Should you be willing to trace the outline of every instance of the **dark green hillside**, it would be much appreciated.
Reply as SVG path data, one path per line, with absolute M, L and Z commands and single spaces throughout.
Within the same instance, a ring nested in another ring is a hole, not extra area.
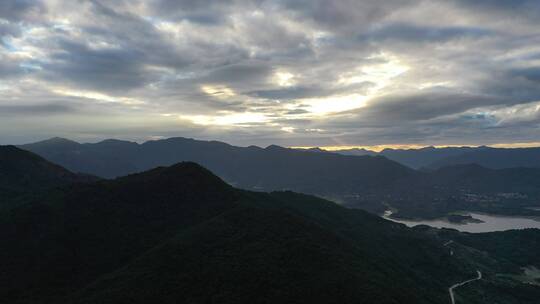
M 523 230 L 514 230 L 498 232 L 476 234 L 464 233 L 453 233 L 446 231 L 449 236 L 461 243 L 468 246 L 473 247 L 505 259 L 521 266 L 531 265 L 540 268 L 540 230 L 536 229 L 525 229 Z
M 359 210 L 350 210 L 319 198 L 290 192 L 259 193 L 235 189 L 199 165 L 192 163 L 181 163 L 121 178 L 81 184 L 70 183 L 38 197 L 26 196 L 18 205 L 0 213 L 0 298 L 7 303 L 273 303 L 279 302 L 296 303 L 448 303 L 448 286 L 467 279 L 479 269 L 485 273 L 482 291 L 492 297 L 494 288 L 506 288 L 514 292 L 522 287 L 519 282 L 510 278 L 500 279 L 496 273 L 519 274 L 519 266 L 535 257 L 519 250 L 514 258 L 509 251 L 498 255 L 502 236 L 479 235 L 479 242 L 457 232 L 432 233 L 433 230 L 411 229 Z M 38 175 L 54 181 L 58 174 L 48 175 L 49 165 L 44 164 Z M 443 244 L 451 238 L 455 241 L 455 255 Z M 530 241 L 531 237 L 519 232 L 515 237 L 522 242 Z M 525 297 L 510 294 L 511 303 L 520 303 Z M 59 167 L 53 167 L 60 176 L 74 176 Z M 478 294 L 464 293 L 459 297 L 477 300 Z M 38 159 L 25 152 L 18 157 Z
M 0 207 L 10 199 L 22 195 L 56 186 L 65 185 L 70 183 L 90 180 L 93 178 L 77 175 L 57 165 L 51 163 L 39 156 L 27 151 L 19 149 L 14 146 L 0 146 Z
M 292 193 L 275 193 L 271 194 L 252 194 L 238 207 L 203 224 L 193 227 L 146 254 L 121 270 L 104 277 L 75 296 L 82 303 L 145 303 L 158 297 L 162 303 L 175 303 L 180 297 L 188 303 L 273 303 L 283 301 L 290 303 L 341 303 L 347 301 L 358 303 L 447 303 L 446 289 L 448 284 L 467 275 L 469 270 L 451 258 L 438 241 L 415 233 L 402 225 L 391 223 L 360 211 L 349 211 L 326 201 Z
M 438 235 L 445 239 L 450 239 L 455 242 L 449 246 L 455 251 L 464 250 L 477 250 L 480 254 L 477 260 L 485 264 L 488 259 L 495 257 L 496 261 L 489 269 L 483 272 L 484 276 L 483 280 L 461 287 L 456 297 L 456 302 L 478 304 L 492 303 L 501 304 L 537 304 L 540 296 L 540 287 L 539 283 L 540 273 L 533 267 L 540 267 L 540 261 L 538 253 L 540 251 L 540 230 L 536 229 L 513 230 L 500 232 L 482 233 L 460 233 L 454 230 L 443 229 L 438 231 Z M 524 268 L 533 268 L 532 274 L 525 273 Z M 483 267 L 478 264 L 477 268 Z
M 355 302 L 402 303 L 445 303 L 447 285 L 468 275 L 470 269 L 450 257 L 438 240 L 416 233 L 402 225 L 386 221 L 362 211 L 352 211 L 313 197 L 286 192 L 269 194 L 236 190 L 203 168 L 193 163 L 183 163 L 167 168 L 161 168 L 111 181 L 64 187 L 39 200 L 13 209 L 0 217 L 0 266 L 0 297 L 11 303 L 53 303 L 69 301 L 80 303 L 146 303 L 152 299 L 161 303 L 202 303 L 208 301 L 218 303 L 269 303 L 287 299 L 300 303 L 306 299 L 320 303 L 351 301 Z
M 438 160 L 431 163 L 425 166 L 433 169 L 448 166 L 462 164 L 477 164 L 489 168 L 498 169 L 519 167 L 538 168 L 540 167 L 540 148 L 536 147 L 530 148 L 500 148 L 482 147 L 480 148 L 472 149 L 461 154 L 449 156 Z
M 232 188 L 196 164 L 181 164 L 167 169 L 156 169 L 145 174 L 130 176 L 114 181 L 105 181 L 84 185 L 68 186 L 36 201 L 19 207 L 4 215 L 0 225 L 0 241 L 4 249 L 0 254 L 4 272 L 0 273 L 0 282 L 3 282 L 0 297 L 13 296 L 14 301 L 24 298 L 31 302 L 37 299 L 53 297 L 83 286 L 100 275 L 120 267 L 136 256 L 174 235 L 181 229 L 210 218 L 232 207 L 237 195 Z

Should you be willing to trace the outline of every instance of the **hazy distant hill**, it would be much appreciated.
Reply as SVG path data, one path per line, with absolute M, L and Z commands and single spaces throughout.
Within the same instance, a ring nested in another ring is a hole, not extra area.
M 540 148 L 494 148 L 483 146 L 479 147 L 451 147 L 441 148 L 429 147 L 417 149 L 385 149 L 378 153 L 363 149 L 338 150 L 334 152 L 346 155 L 381 155 L 412 168 L 418 169 L 422 168 L 431 169 L 441 168 L 447 166 L 462 164 L 477 164 L 487 168 L 497 169 L 519 167 L 540 168 Z
M 381 155 L 412 168 L 418 169 L 426 166 L 434 162 L 439 161 L 448 157 L 460 155 L 469 151 L 479 149 L 483 149 L 483 147 L 476 148 L 468 147 L 448 147 L 444 148 L 426 147 L 425 148 L 415 149 L 384 149 L 379 153 L 364 149 L 359 149 L 339 150 L 334 152 L 346 155 Z
M 427 148 L 415 149 L 386 149 L 380 152 L 380 154 L 388 158 L 413 168 L 421 168 L 431 163 L 445 158 L 462 154 L 472 150 L 480 149 L 484 149 L 484 147 L 475 148 L 467 147 L 448 147 L 444 148 L 426 147 Z
M 445 235 L 406 227 L 357 210 L 350 210 L 314 197 L 287 192 L 265 193 L 249 192 L 233 188 L 205 169 L 193 163 L 182 163 L 166 168 L 157 168 L 150 171 L 117 179 L 63 187 L 0 215 L 0 298 L 7 303 L 275 303 L 449 303 L 448 286 L 467 279 L 479 268 L 484 274 L 483 290 L 491 290 L 485 297 L 499 297 L 498 289 L 511 290 L 507 303 L 532 303 L 528 297 L 538 298 L 540 290 L 526 286 L 516 290 L 515 285 L 497 277 L 495 272 L 519 272 L 520 260 L 498 255 L 490 250 L 508 240 L 505 235 L 499 235 L 491 242 L 484 240 L 485 254 L 479 254 L 474 247 L 456 244 L 453 252 L 443 245 L 451 237 L 469 241 L 466 234 Z M 526 239 L 538 238 L 538 232 L 517 236 Z M 530 251 L 537 250 L 533 245 L 523 244 Z
M 477 164 L 489 168 L 497 169 L 517 167 L 529 167 L 540 168 L 540 148 L 516 148 L 512 149 L 506 148 L 486 148 L 480 149 L 475 149 L 462 154 L 452 156 L 439 160 L 426 166 L 430 168 L 440 168 L 446 166 L 460 164 Z
M 133 153 L 137 153 L 139 149 L 139 144 L 130 142 L 115 140 L 107 140 L 94 144 L 81 144 L 67 139 L 59 138 L 53 138 L 48 140 L 26 145 L 19 146 L 21 148 L 35 153 L 74 172 L 83 172 L 106 178 L 121 176 L 139 171 L 133 161 Z
M 379 154 L 380 153 L 369 150 L 361 148 L 355 148 L 351 149 L 347 149 L 332 151 L 335 153 L 341 154 L 344 155 L 359 156 L 363 156 L 367 155 L 371 156 L 375 156 Z M 320 149 L 321 151 L 325 151 L 326 150 Z

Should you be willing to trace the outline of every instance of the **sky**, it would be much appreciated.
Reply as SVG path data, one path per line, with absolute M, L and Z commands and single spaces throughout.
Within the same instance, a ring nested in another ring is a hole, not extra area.
M 0 4 L 0 144 L 20 144 L 56 136 L 87 142 L 113 138 L 141 141 L 177 136 L 220 140 L 239 145 L 329 146 L 452 145 L 525 145 L 540 141 L 540 0 L 431 0 L 390 0 L 382 1 L 336 0 L 213 1 L 155 0 L 60 1 L 2 0 Z

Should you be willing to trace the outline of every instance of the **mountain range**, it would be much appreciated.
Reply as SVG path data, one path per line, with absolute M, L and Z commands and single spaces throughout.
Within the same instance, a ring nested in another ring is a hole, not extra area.
M 440 148 L 428 147 L 417 149 L 385 149 L 379 152 L 358 148 L 352 149 L 338 150 L 333 152 L 345 155 L 353 155 L 358 156 L 369 155 L 374 156 L 379 155 L 395 161 L 414 169 L 422 169 L 431 170 L 441 168 L 447 166 L 458 165 L 477 164 L 487 168 L 496 169 L 500 169 L 520 167 L 540 168 L 540 147 L 534 148 L 496 148 L 484 146 L 478 147 L 444 147 Z
M 0 210 L 0 298 L 7 303 L 286 303 L 449 303 L 449 286 L 469 279 L 478 271 L 484 275 L 472 290 L 464 288 L 456 296 L 459 301 L 469 303 L 535 303 L 540 295 L 539 287 L 521 282 L 522 266 L 540 266 L 537 253 L 540 248 L 540 230 L 530 230 L 473 235 L 452 230 L 439 230 L 426 227 L 409 228 L 360 210 L 348 209 L 316 197 L 286 191 L 268 193 L 247 191 L 234 188 L 198 164 L 184 162 L 110 180 L 78 180 L 66 170 L 17 148 L 0 146 L 0 151 L 8 150 L 11 158 L 0 157 L 0 168 L 12 168 L 4 173 L 5 180 L 16 180 L 19 175 L 27 175 L 26 183 L 42 184 L 44 175 L 52 180 L 48 189 L 39 188 L 40 196 L 22 195 L 22 203 Z M 519 240 L 519 251 L 499 250 Z M 21 167 L 8 164 L 13 159 L 26 159 Z M 58 171 L 69 178 L 58 183 Z
M 82 172 L 106 178 L 112 178 L 132 173 L 140 172 L 160 166 L 167 166 L 183 161 L 190 161 L 198 163 L 208 168 L 230 184 L 253 190 L 292 190 L 309 193 L 327 194 L 356 191 L 362 188 L 374 187 L 384 182 L 388 183 L 401 178 L 415 174 L 415 171 L 383 157 L 361 157 L 345 156 L 333 153 L 311 153 L 299 150 L 285 148 L 273 145 L 263 148 L 253 146 L 247 147 L 238 147 L 215 141 L 202 141 L 185 138 L 174 138 L 146 142 L 142 144 L 116 140 L 107 140 L 93 144 L 81 144 L 63 139 L 57 138 L 19 147 L 35 153 L 74 172 Z
M 185 138 L 172 138 L 138 143 L 116 140 L 107 140 L 93 144 L 82 144 L 59 137 L 46 141 L 20 146 L 70 170 L 110 178 L 143 171 L 160 166 L 167 166 L 184 161 L 196 162 L 209 169 L 230 184 L 244 189 L 265 191 L 290 190 L 324 197 L 350 207 L 359 208 L 380 214 L 390 207 L 398 210 L 392 216 L 406 218 L 430 218 L 443 217 L 452 212 L 465 210 L 487 212 L 510 215 L 540 215 L 540 211 L 529 209 L 540 205 L 540 168 L 493 169 L 473 164 L 457 164 L 430 170 L 415 170 L 381 155 L 350 156 L 316 150 L 301 150 L 284 148 L 275 145 L 262 148 L 254 146 L 238 147 L 215 141 L 202 141 Z M 491 148 L 428 148 L 419 150 L 396 150 L 394 155 L 412 155 L 419 159 L 423 157 L 433 160 L 428 155 L 460 153 L 464 151 L 491 151 Z M 390 149 L 382 153 L 391 153 Z

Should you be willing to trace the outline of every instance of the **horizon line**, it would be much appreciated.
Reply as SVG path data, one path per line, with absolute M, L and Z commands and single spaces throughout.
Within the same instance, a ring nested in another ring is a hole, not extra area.
M 294 149 L 303 149 L 305 150 L 318 148 L 327 151 L 337 151 L 357 149 L 362 149 L 378 153 L 386 149 L 416 150 L 430 147 L 437 148 L 466 147 L 475 148 L 481 147 L 500 148 L 540 148 L 540 142 L 517 142 L 515 143 L 476 144 L 442 144 L 438 145 L 420 144 L 391 144 L 355 145 L 307 146 L 303 146 L 271 144 L 265 145 L 267 146 L 276 145 L 287 148 Z M 234 144 L 221 139 L 208 139 L 180 136 L 162 137 L 162 136 L 151 138 L 144 140 L 122 139 L 118 137 L 103 138 L 99 140 L 89 141 L 74 140 L 69 138 L 58 136 L 54 136 L 45 139 L 19 144 L 6 144 L 15 146 L 26 145 L 50 140 L 57 139 L 62 139 L 72 141 L 81 144 L 93 144 L 109 140 L 114 140 L 125 141 L 140 144 L 150 141 L 161 140 L 165 140 L 175 138 L 181 138 L 190 139 L 198 141 L 219 141 L 233 146 L 242 147 L 246 147 L 248 146 Z M 259 147 L 265 147 L 262 145 L 258 145 L 252 144 Z
M 446 148 L 457 147 L 455 148 L 464 147 L 477 148 L 482 146 L 494 148 L 540 148 L 540 142 L 521 142 L 517 143 L 507 143 L 485 144 L 476 145 L 466 144 L 458 144 L 436 145 L 403 144 L 368 145 L 349 145 L 327 146 L 290 146 L 287 148 L 298 149 L 311 149 L 318 148 L 327 151 L 337 151 L 357 149 L 362 149 L 374 152 L 380 152 L 386 149 L 394 149 L 415 150 L 432 147 L 435 148 Z

